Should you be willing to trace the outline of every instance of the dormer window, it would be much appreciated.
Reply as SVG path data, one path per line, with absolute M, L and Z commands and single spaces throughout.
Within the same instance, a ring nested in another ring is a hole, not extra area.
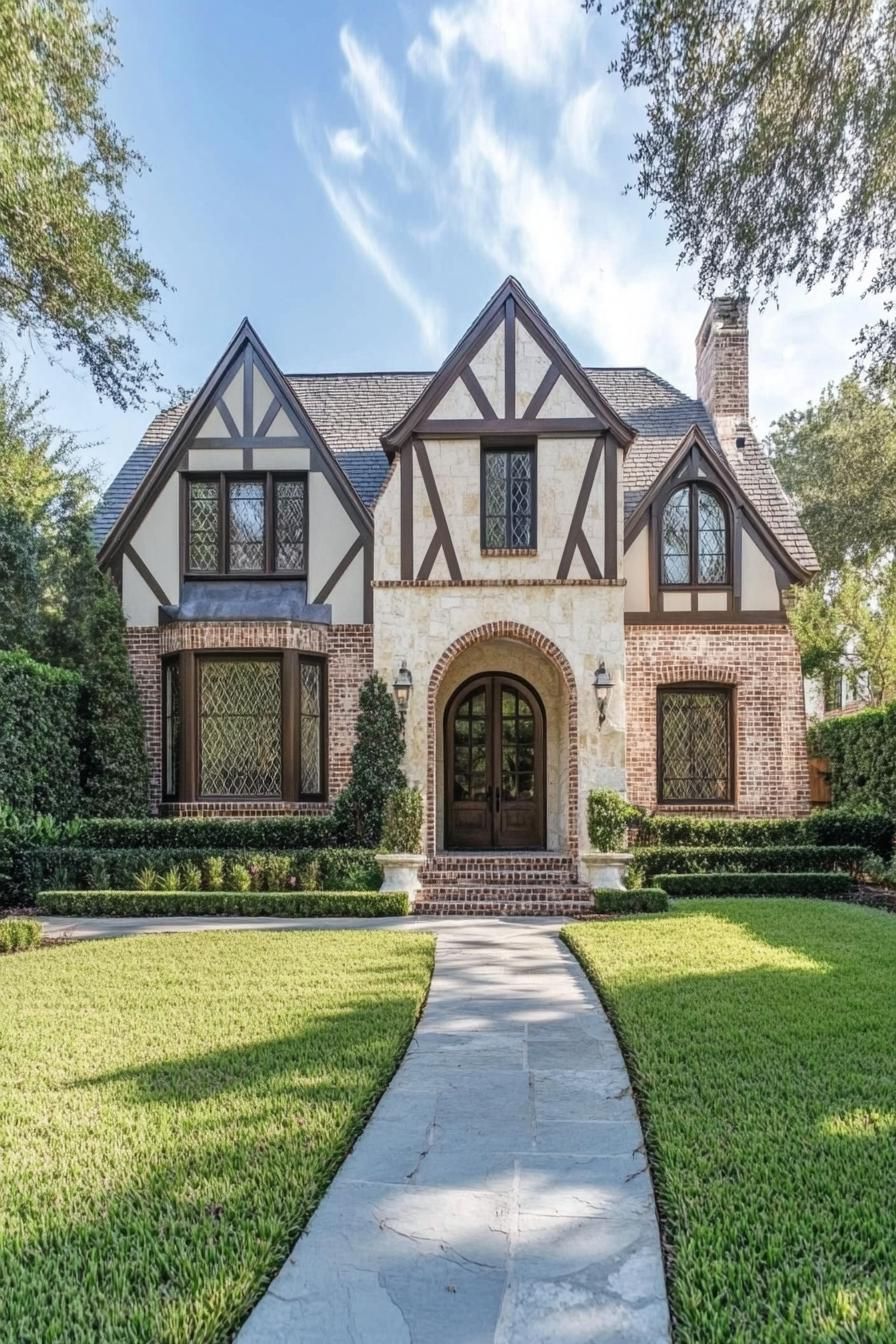
M 306 569 L 307 541 L 307 477 L 303 474 L 228 475 L 219 474 L 185 477 L 185 573 L 194 576 L 239 575 L 243 577 L 304 576 Z
M 715 490 L 701 484 L 691 483 L 676 490 L 669 496 L 662 513 L 661 542 L 661 584 L 668 586 L 709 586 L 724 585 L 729 582 L 729 554 L 727 513 L 724 505 Z
M 535 447 L 514 445 L 505 447 L 484 447 L 482 451 L 482 550 L 487 551 L 532 551 L 536 545 L 536 510 Z

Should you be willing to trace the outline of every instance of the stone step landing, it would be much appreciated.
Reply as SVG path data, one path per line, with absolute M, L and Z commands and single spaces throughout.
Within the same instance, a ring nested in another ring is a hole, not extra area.
M 594 909 L 591 892 L 578 883 L 576 861 L 565 856 L 534 853 L 440 854 L 429 859 L 420 872 L 422 887 L 415 900 L 415 913 L 430 915 L 531 915 L 562 916 L 588 913 Z

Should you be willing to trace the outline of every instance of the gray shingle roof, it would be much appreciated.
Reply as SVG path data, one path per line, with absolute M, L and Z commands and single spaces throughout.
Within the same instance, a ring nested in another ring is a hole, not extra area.
M 756 440 L 747 432 L 743 450 L 720 442 L 704 404 L 677 389 L 644 367 L 585 369 L 604 398 L 637 432 L 625 462 L 625 513 L 628 518 L 691 426 L 698 423 L 711 445 L 724 456 L 746 494 L 789 554 L 804 568 L 814 569 L 817 561 L 793 508 Z M 432 373 L 287 374 L 289 383 L 366 506 L 372 509 L 389 468 L 379 437 L 404 415 L 432 378 Z M 94 519 L 95 539 L 101 544 L 186 411 L 188 403 L 160 412 L 107 490 Z

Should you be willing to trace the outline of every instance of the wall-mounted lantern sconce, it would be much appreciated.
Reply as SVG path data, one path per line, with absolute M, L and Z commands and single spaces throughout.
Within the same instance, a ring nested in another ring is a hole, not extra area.
M 613 687 L 613 682 L 606 668 L 604 660 L 602 658 L 595 673 L 593 682 L 598 708 L 598 717 L 599 727 L 603 727 L 606 717 L 606 708 L 610 693 Z
M 393 690 L 402 724 L 404 724 L 413 684 L 412 674 L 408 668 L 404 658 L 393 682 Z

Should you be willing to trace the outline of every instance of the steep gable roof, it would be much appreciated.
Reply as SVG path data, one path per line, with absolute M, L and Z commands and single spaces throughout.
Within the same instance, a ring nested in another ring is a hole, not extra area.
M 587 376 L 607 403 L 636 432 L 624 459 L 625 515 L 628 520 L 691 426 L 697 424 L 713 450 L 723 455 L 742 490 L 793 560 L 805 571 L 817 569 L 817 561 L 792 504 L 781 487 L 767 458 L 751 435 L 745 435 L 743 447 L 722 448 L 705 405 L 644 367 L 584 369 Z M 430 372 L 379 372 L 348 374 L 286 374 L 286 382 L 366 507 L 372 510 L 390 466 L 379 439 L 408 410 L 435 376 Z M 139 444 L 111 483 L 94 518 L 95 540 L 100 546 L 186 414 L 188 403 L 163 411 L 151 422 Z

